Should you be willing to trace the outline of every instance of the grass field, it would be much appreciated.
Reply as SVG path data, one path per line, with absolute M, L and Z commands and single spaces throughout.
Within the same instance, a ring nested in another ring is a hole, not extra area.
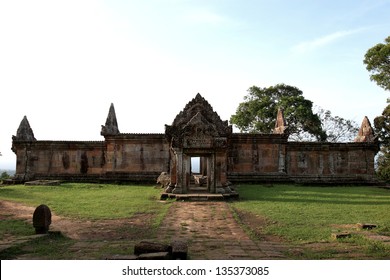
M 263 233 L 280 237 L 292 244 L 305 244 L 327 242 L 332 246 L 331 233 L 344 230 L 345 226 L 361 223 L 370 223 L 378 225 L 374 232 L 381 235 L 390 236 L 390 190 L 376 187 L 324 187 L 285 185 L 266 186 L 262 185 L 243 185 L 237 187 L 240 197 L 240 201 L 235 201 L 230 204 L 231 209 L 237 213 L 248 213 L 254 217 L 259 217 L 263 220 L 262 229 Z M 159 197 L 161 190 L 150 186 L 135 186 L 67 183 L 60 186 L 24 186 L 20 185 L 0 187 L 0 200 L 14 201 L 35 207 L 41 204 L 47 204 L 56 215 L 78 219 L 96 220 L 130 218 L 138 213 L 150 213 L 152 218 L 152 231 L 157 229 L 173 201 L 160 202 Z M 390 258 L 390 246 L 381 243 L 368 241 L 360 237 L 355 237 L 344 241 L 338 241 L 353 243 L 367 253 L 372 254 L 374 258 Z M 22 221 L 1 218 L 0 223 L 0 239 L 7 234 L 20 235 L 33 234 L 31 226 Z M 327 253 L 315 256 L 308 253 L 303 258 L 327 258 Z M 71 241 L 62 239 L 58 246 L 64 246 Z M 250 231 L 253 224 L 248 226 L 244 224 Z
M 357 247 L 357 251 L 361 251 L 375 259 L 390 259 L 390 244 L 366 239 L 360 234 L 353 235 L 349 238 L 335 242 L 332 238 L 332 233 L 345 232 L 359 233 L 355 227 L 357 223 L 365 223 L 374 224 L 378 227 L 369 233 L 373 234 L 390 236 L 390 189 L 371 187 L 355 187 L 351 186 L 341 187 L 322 187 L 287 185 L 268 186 L 246 185 L 237 188 L 240 195 L 240 201 L 232 203 L 233 211 L 248 213 L 265 218 L 267 223 L 263 229 L 266 234 L 281 236 L 292 244 L 303 246 L 307 244 L 330 244 L 327 249 L 322 249 L 315 253 L 311 250 L 304 252 L 302 257 L 308 259 L 333 258 L 335 251 L 330 247 L 344 243 L 349 243 L 353 246 Z
M 302 241 L 309 242 L 325 240 L 329 239 L 333 230 L 339 225 L 362 223 L 372 223 L 378 225 L 378 230 L 385 234 L 390 234 L 390 190 L 370 187 L 307 187 L 288 185 L 280 185 L 273 187 L 260 186 L 256 185 L 250 186 L 239 186 L 240 201 L 234 203 L 234 208 L 246 211 L 266 217 L 270 222 L 267 228 L 268 233 L 280 235 L 292 241 Z
M 68 183 L 57 186 L 26 186 L 22 185 L 10 186 L 0 188 L 0 199 L 22 202 L 28 205 L 36 207 L 41 204 L 45 204 L 58 215 L 74 218 L 89 219 L 107 219 L 128 218 L 138 212 L 147 213 L 157 213 L 159 218 L 163 217 L 167 208 L 167 204 L 158 203 L 158 201 L 161 189 L 156 189 L 151 186 L 131 186 L 104 184 L 82 184 Z

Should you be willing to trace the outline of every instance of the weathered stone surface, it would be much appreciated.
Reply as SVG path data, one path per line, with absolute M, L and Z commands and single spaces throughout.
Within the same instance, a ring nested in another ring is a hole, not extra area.
M 161 185 L 161 187 L 168 187 L 170 183 L 170 175 L 166 172 L 161 172 L 161 173 L 157 179 L 156 183 Z
M 200 185 L 201 186 L 207 184 L 207 176 L 201 175 L 193 175 L 195 182 L 196 185 Z
M 134 255 L 120 255 L 116 254 L 118 255 L 109 255 L 104 257 L 105 260 L 137 260 L 138 258 L 138 256 Z
M 104 127 L 103 124 L 101 130 L 101 134 L 102 136 L 111 135 L 115 135 L 120 133 L 119 130 L 116 115 L 113 103 L 111 103 L 111 104 L 107 118 Z
M 370 230 L 375 228 L 378 226 L 375 224 L 363 223 L 359 223 L 356 225 L 359 227 L 357 228 Z
M 363 120 L 357 136 L 354 141 L 357 142 L 374 142 L 376 138 L 375 137 L 373 129 L 369 120 L 366 115 Z
M 173 240 L 171 244 L 172 250 L 172 258 L 175 259 L 180 259 L 184 260 L 187 259 L 188 251 L 188 245 L 187 241 L 183 240 Z
M 48 233 L 49 227 L 51 223 L 51 212 L 48 206 L 43 204 L 40 204 L 35 210 L 33 214 L 33 227 L 35 228 L 36 234 L 44 234 Z
M 134 253 L 135 255 L 139 255 L 148 253 L 165 252 L 171 252 L 172 249 L 170 245 L 155 242 L 143 241 L 141 241 L 141 242 L 135 245 L 134 248 Z
M 279 108 L 277 113 L 277 117 L 274 130 L 273 129 L 273 133 L 278 134 L 283 134 L 287 132 L 288 131 L 286 131 L 288 127 L 284 117 L 284 112 L 282 108 Z
M 41 186 L 56 186 L 61 185 L 61 181 L 59 180 L 33 180 L 35 181 L 31 181 L 25 182 L 25 185 L 28 186 L 40 185 Z
M 332 233 L 331 235 L 332 239 L 337 239 L 350 238 L 352 236 L 351 233 L 347 232 L 341 232 L 339 233 Z
M 17 133 L 13 138 L 12 149 L 16 155 L 16 172 L 13 180 L 20 182 L 35 180 L 59 180 L 105 182 L 121 182 L 125 181 L 155 183 L 162 170 L 169 171 L 170 183 L 165 191 L 175 194 L 191 193 L 192 176 L 191 157 L 200 157 L 200 174 L 208 178 L 203 185 L 208 193 L 227 192 L 228 180 L 234 184 L 242 182 L 287 182 L 331 184 L 350 183 L 377 183 L 375 179 L 374 158 L 379 149 L 368 120 L 364 120 L 356 142 L 352 143 L 327 143 L 289 142 L 282 110 L 278 114 L 274 133 L 266 134 L 232 133 L 232 128 L 227 121 L 223 121 L 204 98 L 199 93 L 176 117 L 171 126 L 166 126 L 165 134 L 129 134 L 119 133 L 113 104 L 110 109 L 106 124 L 101 130 L 105 141 L 36 141 L 26 117 L 22 122 Z
M 30 126 L 30 125 L 26 116 L 24 116 L 24 117 L 20 124 L 18 130 L 17 128 L 17 132 L 16 136 L 13 136 L 13 141 L 36 141 L 33 131 Z
M 154 253 L 148 253 L 140 254 L 137 259 L 142 260 L 167 260 L 171 259 L 171 256 L 169 252 L 156 252 Z

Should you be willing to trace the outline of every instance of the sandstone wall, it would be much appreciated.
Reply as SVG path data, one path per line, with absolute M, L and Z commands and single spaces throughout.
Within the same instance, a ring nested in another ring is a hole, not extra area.
M 227 180 L 234 183 L 245 182 L 288 182 L 319 183 L 360 183 L 371 182 L 375 179 L 374 158 L 378 150 L 377 143 L 317 143 L 287 142 L 286 136 L 279 134 L 233 134 L 229 137 L 227 152 L 218 152 L 215 157 L 215 167 L 218 175 L 215 179 L 222 184 Z M 35 179 L 57 179 L 77 181 L 106 181 L 110 182 L 133 181 L 153 183 L 162 171 L 170 173 L 170 164 L 174 163 L 171 159 L 169 144 L 164 134 L 118 134 L 113 136 L 106 136 L 104 141 L 13 141 L 13 149 L 17 156 L 16 173 L 16 179 L 24 181 Z
M 329 143 L 307 142 L 287 142 L 287 139 L 281 135 L 241 134 L 235 134 L 230 138 L 228 157 L 228 180 L 232 182 L 288 182 L 311 183 L 369 183 L 375 181 L 374 158 L 378 150 L 378 144 L 365 142 L 361 143 Z
M 287 139 L 284 135 L 278 134 L 242 134 L 234 133 L 229 140 L 228 163 L 228 179 L 232 182 L 253 182 L 273 180 L 280 181 L 285 181 L 285 158 Z
M 374 158 L 378 150 L 378 145 L 373 143 L 308 143 L 290 142 L 287 147 L 287 172 L 294 181 L 322 181 L 331 183 L 332 181 L 347 182 L 354 182 L 358 183 L 364 181 L 373 179 L 375 174 L 374 165 Z
M 112 136 L 106 136 L 106 164 L 104 167 L 104 172 L 107 179 L 119 180 L 144 181 L 151 181 L 155 182 L 157 178 L 162 171 L 168 172 L 170 159 L 169 146 L 164 134 L 120 134 Z
M 105 146 L 103 141 L 90 142 L 82 141 L 37 141 L 29 142 L 19 141 L 13 142 L 13 149 L 17 155 L 16 172 L 16 178 L 20 180 L 29 180 L 38 178 L 41 179 L 54 178 L 75 179 L 85 177 L 95 177 L 100 175 L 105 162 L 105 158 L 104 154 Z

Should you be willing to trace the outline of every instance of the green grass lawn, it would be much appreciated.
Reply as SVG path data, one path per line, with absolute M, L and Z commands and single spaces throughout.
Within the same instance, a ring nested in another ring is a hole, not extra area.
M 240 201 L 233 203 L 233 208 L 265 217 L 268 221 L 266 229 L 267 233 L 279 235 L 293 242 L 317 242 L 329 240 L 332 232 L 337 230 L 337 225 L 364 223 L 378 224 L 378 233 L 390 235 L 390 190 L 371 187 L 322 187 L 286 185 L 277 185 L 272 187 L 259 185 L 245 185 L 237 188 L 240 195 Z
M 357 223 L 372 223 L 379 226 L 373 232 L 390 236 L 390 190 L 376 187 L 323 187 L 288 185 L 243 185 L 237 187 L 240 197 L 240 201 L 234 201 L 230 205 L 233 210 L 240 213 L 249 213 L 259 216 L 266 221 L 263 233 L 281 236 L 292 244 L 304 245 L 319 242 L 324 242 L 329 244 L 327 251 L 313 256 L 310 251 L 301 257 L 306 259 L 327 258 L 332 258 L 333 251 L 329 250 L 335 243 L 331 239 L 331 232 L 342 231 L 344 225 L 353 225 Z M 28 186 L 20 185 L 0 187 L 0 200 L 16 201 L 35 207 L 41 204 L 46 204 L 55 214 L 71 218 L 95 220 L 129 218 L 139 213 L 150 213 L 152 217 L 152 224 L 150 231 L 155 233 L 173 201 L 159 201 L 161 189 L 150 186 L 133 186 L 102 184 L 83 184 L 67 183 L 60 186 Z M 49 236 L 51 244 L 47 249 L 44 241 L 38 240 L 31 242 L 30 247 L 34 249 L 35 254 L 44 258 L 65 258 L 70 259 L 74 257 L 71 253 L 63 248 L 69 248 L 74 241 L 61 236 Z M 351 243 L 374 258 L 390 259 L 390 246 L 381 243 L 368 241 L 362 237 L 358 236 L 339 242 Z M 12 235 L 21 236 L 34 234 L 31 226 L 23 221 L 4 218 L 0 222 L 0 238 L 6 235 Z M 14 258 L 24 252 L 21 247 L 15 247 L 11 252 L 7 251 L 0 254 L 1 259 Z M 117 249 L 109 247 L 107 251 L 118 253 Z M 54 252 L 69 252 L 65 255 Z M 53 246 L 59 250 L 52 250 Z
M 5 200 L 19 202 L 29 206 L 36 207 L 41 204 L 46 204 L 57 215 L 84 220 L 95 220 L 129 218 L 139 213 L 149 213 L 151 218 L 147 222 L 151 224 L 144 236 L 153 236 L 167 212 L 171 203 L 170 201 L 160 202 L 159 197 L 162 190 L 151 186 L 135 186 L 104 184 L 83 184 L 68 183 L 58 186 L 31 186 L 17 185 L 0 187 L 0 200 Z M 60 234 L 51 234 L 44 238 L 34 239 L 22 245 L 18 245 L 0 252 L 0 259 L 13 259 L 25 254 L 33 254 L 36 258 L 49 259 L 72 259 L 76 257 L 69 248 L 76 242 Z M 35 232 L 32 226 L 25 221 L 5 216 L 0 214 L 0 240 L 10 235 L 16 237 L 33 236 Z M 111 253 L 129 253 L 133 248 L 129 245 L 117 248 L 111 248 L 108 242 L 107 246 L 97 249 L 95 253 L 91 253 L 86 257 L 93 259 L 101 257 L 104 252 Z M 126 243 L 133 242 L 129 239 Z
M 85 184 L 68 183 L 58 186 L 28 186 L 20 185 L 0 187 L 0 199 L 16 201 L 35 207 L 41 204 L 45 204 L 54 212 L 58 215 L 74 218 L 89 219 L 106 219 L 129 218 L 138 212 L 156 214 L 159 218 L 163 217 L 169 206 L 168 204 L 159 203 L 159 196 L 162 189 L 157 189 L 152 186 L 133 186 L 102 184 Z

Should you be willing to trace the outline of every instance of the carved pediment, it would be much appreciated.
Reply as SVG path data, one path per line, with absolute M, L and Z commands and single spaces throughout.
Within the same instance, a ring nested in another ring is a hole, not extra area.
M 190 145 L 192 144 L 201 147 L 203 142 L 205 147 L 212 147 L 214 142 L 213 138 L 217 138 L 226 137 L 232 133 L 232 128 L 227 121 L 222 121 L 218 114 L 214 111 L 210 104 L 199 94 L 185 106 L 184 110 L 179 113 L 174 120 L 171 126 L 166 125 L 166 135 L 169 141 L 171 141 L 173 146 L 177 147 Z

